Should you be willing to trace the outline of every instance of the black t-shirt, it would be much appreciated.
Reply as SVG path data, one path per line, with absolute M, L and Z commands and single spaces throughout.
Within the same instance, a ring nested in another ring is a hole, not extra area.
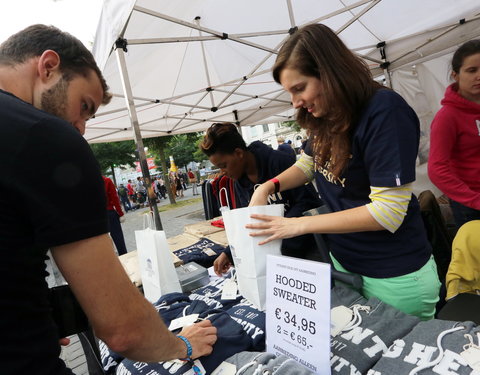
M 0 90 L 0 286 L 0 371 L 1 375 L 14 374 L 71 374 L 59 357 L 60 350 L 57 330 L 51 317 L 51 310 L 48 300 L 45 265 L 46 252 L 48 248 L 80 240 L 108 232 L 104 188 L 98 165 L 87 143 L 72 125 L 54 116 L 39 110 L 8 93 Z

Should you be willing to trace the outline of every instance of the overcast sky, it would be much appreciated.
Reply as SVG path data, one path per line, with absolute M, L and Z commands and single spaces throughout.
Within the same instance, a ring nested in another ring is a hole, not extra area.
M 94 39 L 96 29 L 101 11 L 103 0 L 2 0 L 2 4 L 0 14 L 0 43 L 16 32 L 32 24 L 41 23 L 49 25 L 53 25 L 72 34 L 78 38 L 90 49 Z

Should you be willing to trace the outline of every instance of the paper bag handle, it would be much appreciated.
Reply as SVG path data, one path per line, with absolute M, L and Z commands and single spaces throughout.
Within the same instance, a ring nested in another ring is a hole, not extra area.
M 219 190 L 219 196 L 220 206 L 220 211 L 230 209 L 230 202 L 229 204 L 227 189 L 224 187 Z M 225 195 L 226 203 L 228 204 L 224 205 L 222 203 L 222 191 L 225 191 Z
M 154 228 L 153 221 L 153 217 L 151 212 L 148 212 L 143 215 L 143 229 L 152 229 Z

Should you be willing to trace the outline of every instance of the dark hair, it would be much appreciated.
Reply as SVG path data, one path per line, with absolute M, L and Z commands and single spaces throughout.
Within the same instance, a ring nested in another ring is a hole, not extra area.
M 11 36 L 4 42 L 0 46 L 0 65 L 10 65 L 21 64 L 31 58 L 39 56 L 46 50 L 54 50 L 60 57 L 60 69 L 66 81 L 70 81 L 75 75 L 81 75 L 85 77 L 93 70 L 99 78 L 104 92 L 102 104 L 108 104 L 111 99 L 111 95 L 108 91 L 108 86 L 90 51 L 76 38 L 70 34 L 62 31 L 55 27 L 38 24 L 27 27 Z
M 452 58 L 452 71 L 458 74 L 463 63 L 465 58 L 475 54 L 480 53 L 480 39 L 475 39 L 467 42 L 460 46 L 455 52 Z
M 202 151 L 209 157 L 215 153 L 228 154 L 232 154 L 237 147 L 245 151 L 247 148 L 244 140 L 234 124 L 230 123 L 214 123 L 208 128 L 204 137 L 199 146 Z
M 313 138 L 313 149 L 315 157 L 315 164 L 323 166 L 329 161 L 328 170 L 337 176 L 342 172 L 350 157 L 350 133 L 352 125 L 357 119 L 362 109 L 374 93 L 381 85 L 374 81 L 368 67 L 364 61 L 350 51 L 335 33 L 325 25 L 319 24 L 312 24 L 299 29 L 284 43 L 279 52 L 273 68 L 273 76 L 276 82 L 280 83 L 280 74 L 285 68 L 294 69 L 306 76 L 319 78 L 323 91 L 324 108 L 329 110 L 322 117 L 316 118 L 304 108 L 299 108 L 296 115 L 296 119 L 300 126 L 308 130 Z

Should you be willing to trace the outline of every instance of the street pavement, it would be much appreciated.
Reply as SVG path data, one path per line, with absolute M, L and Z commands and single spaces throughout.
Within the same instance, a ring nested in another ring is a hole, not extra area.
M 185 225 L 199 222 L 205 220 L 203 202 L 200 200 L 199 202 L 177 208 L 173 208 L 163 212 L 159 212 L 161 222 L 167 238 L 183 233 Z M 127 250 L 131 251 L 136 249 L 135 236 L 134 231 L 144 229 L 144 215 L 150 211 L 147 205 L 146 207 L 127 212 L 125 216 L 125 221 L 121 224 L 126 244 Z M 192 196 L 192 191 L 191 186 L 186 190 L 184 190 L 184 198 L 176 198 L 176 202 L 180 202 L 187 199 L 202 197 L 200 195 Z M 161 200 L 157 205 L 159 207 L 170 204 L 169 198 Z M 197 190 L 200 194 L 201 189 L 200 185 Z

